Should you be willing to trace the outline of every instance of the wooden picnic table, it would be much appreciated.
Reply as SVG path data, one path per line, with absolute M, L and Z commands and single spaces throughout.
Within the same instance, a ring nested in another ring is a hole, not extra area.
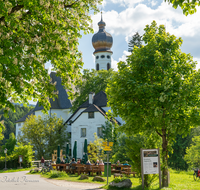
M 102 175 L 102 172 L 104 172 L 104 165 L 94 165 L 76 164 L 72 164 L 71 167 L 69 163 L 65 164 L 52 164 L 52 167 L 56 167 L 56 170 L 61 171 L 65 171 L 67 173 L 78 173 L 79 176 L 82 172 L 84 174 L 88 174 L 88 173 L 93 176 L 94 172 L 95 173 L 98 175 Z M 136 173 L 131 171 L 131 166 L 129 165 L 118 165 L 112 164 L 111 167 L 111 173 L 114 174 L 118 173 L 119 174 L 124 174 L 130 176 L 128 175 L 133 174 L 134 177 Z

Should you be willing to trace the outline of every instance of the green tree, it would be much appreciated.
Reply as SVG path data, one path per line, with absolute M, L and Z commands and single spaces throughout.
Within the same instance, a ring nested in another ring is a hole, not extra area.
M 160 148 L 161 144 L 161 138 L 154 132 L 150 131 L 146 131 L 146 133 L 144 133 L 134 134 L 127 137 L 124 145 L 126 152 L 126 156 L 131 160 L 131 164 L 133 171 L 137 172 L 138 175 L 141 176 L 141 162 L 140 149 L 153 149 Z M 153 175 L 144 175 L 144 181 L 145 187 L 150 187 L 150 186 L 158 177 L 159 176 Z
M 112 76 L 114 72 L 112 69 L 106 70 L 101 70 L 97 71 L 93 69 L 92 70 L 92 71 L 87 70 L 83 70 L 83 74 L 79 81 L 78 85 L 74 88 L 76 88 L 76 91 L 74 95 L 74 99 L 73 103 L 72 108 L 71 108 L 73 112 L 83 103 L 88 99 L 88 96 L 90 92 L 94 92 L 96 94 L 101 91 L 105 91 L 108 81 Z
M 6 147 L 7 149 L 7 154 L 10 155 L 11 155 L 14 149 L 16 144 L 17 144 L 17 141 L 15 137 L 14 133 L 12 133 L 9 135 L 9 139 L 7 139 L 5 145 L 2 146 L 3 151 Z
M 186 148 L 190 146 L 192 139 L 192 135 L 187 135 L 186 137 L 182 137 L 182 135 L 177 135 L 174 143 L 172 147 L 172 151 L 169 152 L 169 157 L 168 161 L 169 167 L 173 168 L 177 170 L 186 170 L 188 169 L 188 165 L 184 159 L 184 155 L 186 154 Z
M 142 35 L 141 37 L 137 31 L 132 37 L 132 38 L 128 44 L 128 51 L 131 52 L 132 52 L 134 47 L 137 46 L 139 49 L 141 47 L 142 43 Z
M 0 121 L 3 121 L 4 123 L 5 130 L 3 132 L 4 138 L 1 143 L 2 144 L 4 145 L 9 138 L 9 135 L 12 133 L 16 134 L 15 133 L 15 122 L 19 119 L 25 115 L 32 109 L 34 108 L 31 106 L 26 106 L 14 105 L 15 109 L 15 113 L 14 111 L 10 109 L 8 112 L 8 117 L 6 117 L 3 115 L 4 109 L 1 109 L 0 111 L 0 115 L 2 115 L 2 118 L 1 116 Z
M 126 141 L 128 137 L 125 134 L 121 133 L 122 134 L 118 134 L 117 141 L 114 142 L 113 147 L 110 148 L 112 148 L 112 152 L 111 156 L 112 156 L 111 162 L 116 163 L 119 159 L 121 163 L 125 163 L 126 161 L 130 162 L 131 160 L 129 156 L 128 157 L 127 152 L 129 152 L 129 150 L 128 150 L 126 145 Z
M 81 60 L 81 54 L 78 50 L 78 40 L 81 36 L 80 32 L 88 33 L 93 30 L 90 26 L 91 20 L 89 13 L 91 11 L 98 12 L 97 5 L 102 0 L 65 0 L 61 1 L 55 0 L 7 0 L 5 1 L 0 1 L 0 58 L 0 87 L 1 93 L 0 104 L 0 108 L 6 108 L 5 113 L 9 107 L 10 108 L 14 109 L 12 102 L 23 102 L 28 103 L 28 100 L 34 99 L 39 101 L 43 105 L 46 110 L 50 108 L 49 98 L 55 97 L 54 89 L 54 84 L 50 83 L 50 76 L 48 75 L 48 71 L 44 66 L 46 62 L 50 61 L 58 75 L 62 78 L 63 84 L 71 91 L 71 83 L 76 83 L 76 78 L 80 73 L 80 69 L 83 64 Z
M 95 142 L 90 142 L 90 144 L 88 146 L 88 159 L 92 162 L 96 163 L 97 159 L 100 160 L 100 159 L 104 160 L 105 157 L 103 149 L 103 144 L 104 140 L 103 139 L 98 137 L 96 133 L 94 133 L 95 140 L 93 141 Z
M 198 168 L 200 165 L 200 136 L 194 136 L 196 137 L 192 138 L 192 144 L 189 148 L 188 146 L 186 150 L 186 155 L 184 157 L 185 161 L 186 161 L 190 168 Z
M 162 139 L 162 183 L 163 187 L 168 186 L 167 173 L 168 175 L 168 153 L 177 134 L 185 135 L 189 133 L 192 127 L 198 126 L 200 121 L 199 112 L 199 79 L 200 81 L 199 72 L 195 70 L 196 62 L 193 61 L 191 55 L 182 53 L 180 49 L 182 42 L 181 38 L 177 39 L 174 35 L 165 32 L 165 28 L 162 24 L 159 28 L 154 20 L 151 25 L 146 26 L 143 38 L 145 45 L 140 48 L 135 47 L 132 54 L 128 57 L 127 62 L 119 62 L 118 65 L 119 72 L 114 74 L 114 75 L 109 82 L 106 93 L 112 110 L 115 115 L 119 115 L 127 124 L 120 128 L 124 132 L 128 134 L 141 132 L 149 130 L 158 134 Z
M 179 0 L 166 0 L 164 1 L 168 2 L 172 4 L 172 6 L 176 9 L 179 5 L 180 7 L 183 11 L 183 13 L 187 16 L 189 14 L 193 14 L 197 11 L 196 8 L 198 6 L 200 6 L 200 1 L 198 0 L 187 1 Z
M 59 118 L 58 119 L 54 113 L 51 117 L 49 116 L 44 117 L 46 118 L 41 118 L 41 116 L 36 117 L 35 115 L 32 115 L 27 118 L 24 124 L 21 128 L 22 136 L 19 137 L 19 142 L 25 143 L 26 145 L 28 141 L 32 145 L 36 155 L 36 158 L 39 159 L 43 156 L 47 159 L 47 158 L 51 158 L 51 154 L 53 153 L 53 150 L 57 150 L 58 143 L 62 149 L 64 145 L 68 140 L 66 129 L 66 126 L 63 125 L 63 120 Z

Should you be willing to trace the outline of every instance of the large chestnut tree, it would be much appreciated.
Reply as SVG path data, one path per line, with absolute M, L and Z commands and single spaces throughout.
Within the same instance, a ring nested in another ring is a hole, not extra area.
M 147 133 L 156 132 L 158 136 L 162 139 L 162 184 L 164 188 L 168 186 L 167 174 L 168 172 L 168 153 L 177 134 L 185 135 L 189 133 L 192 128 L 200 124 L 200 117 L 199 113 L 200 101 L 200 72 L 195 70 L 196 62 L 192 60 L 192 55 L 181 52 L 180 47 L 182 43 L 181 37 L 177 39 L 174 35 L 167 34 L 163 25 L 158 26 L 154 20 L 151 25 L 147 25 L 143 37 L 144 44 L 140 48 L 134 47 L 132 54 L 128 57 L 127 62 L 118 62 L 118 72 L 114 74 L 108 84 L 107 93 L 109 104 L 115 115 L 119 115 L 126 123 L 125 125 L 121 126 L 121 130 L 128 134 L 136 134 L 144 131 Z

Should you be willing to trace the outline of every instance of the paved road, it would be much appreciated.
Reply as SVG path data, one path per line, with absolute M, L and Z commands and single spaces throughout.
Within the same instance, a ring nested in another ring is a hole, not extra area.
M 58 180 L 42 178 L 41 179 L 40 175 L 26 175 L 27 171 L 21 171 L 23 172 L 4 173 L 0 173 L 0 189 L 3 190 L 102 190 L 99 188 L 103 185 L 99 184 L 85 183 L 72 182 L 68 182 L 63 180 Z

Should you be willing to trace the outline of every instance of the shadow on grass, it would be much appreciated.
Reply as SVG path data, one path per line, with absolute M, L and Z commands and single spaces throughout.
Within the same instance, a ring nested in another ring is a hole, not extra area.
M 143 190 L 142 185 L 139 185 L 134 187 L 128 188 L 123 188 L 123 190 Z M 109 190 L 122 190 L 122 188 L 120 188 L 104 185 L 106 186 L 101 187 Z M 144 188 L 144 190 L 160 190 L 160 188 L 156 188 L 151 187 L 147 188 Z

